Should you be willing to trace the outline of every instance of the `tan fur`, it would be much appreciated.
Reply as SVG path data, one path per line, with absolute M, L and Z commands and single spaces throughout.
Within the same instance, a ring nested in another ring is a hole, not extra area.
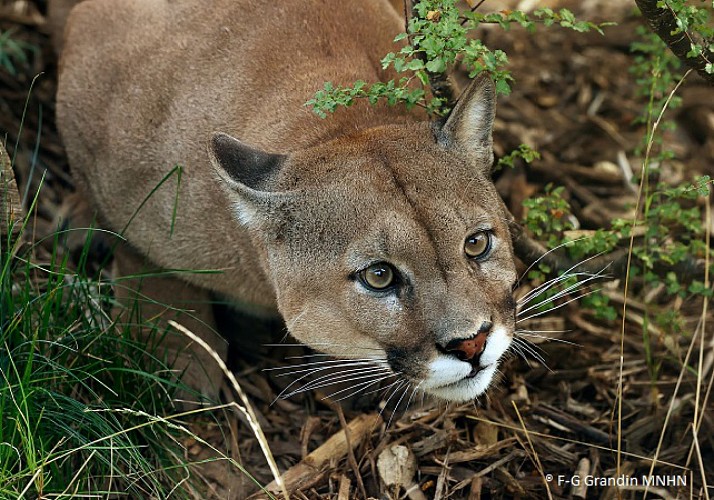
M 174 175 L 150 196 L 125 233 L 133 252 L 166 269 L 221 269 L 221 274 L 182 273 L 181 278 L 199 290 L 208 290 L 242 306 L 282 314 L 292 334 L 304 343 L 340 357 L 385 359 L 415 385 L 429 376 L 430 365 L 438 356 L 456 359 L 442 348 L 452 340 L 472 338 L 482 323 L 492 321 L 511 339 L 514 315 L 511 287 L 516 279 L 506 214 L 489 178 L 494 90 L 489 79 L 474 83 L 445 124 L 431 124 L 399 107 L 356 105 L 322 121 L 302 106 L 325 81 L 347 84 L 358 78 L 371 82 L 385 79 L 379 60 L 395 47 L 391 40 L 402 29 L 402 19 L 385 1 L 338 2 L 310 1 L 268 2 L 225 0 L 86 0 L 74 9 L 67 25 L 58 96 L 58 122 L 76 180 L 110 228 L 119 232 L 174 164 L 183 168 L 176 207 L 177 180 Z M 392 263 L 402 275 L 402 286 L 387 295 L 367 291 L 355 275 L 370 264 L 382 261 Z M 486 260 L 476 262 L 464 257 L 464 240 L 480 228 L 492 232 L 493 250 Z M 461 396 L 435 389 L 428 391 L 452 399 L 469 399 L 484 388 Z
M 63 32 L 69 15 L 72 8 L 82 0 L 51 0 L 48 5 L 47 22 L 47 29 L 50 35 L 55 53 L 61 54 L 64 38 Z

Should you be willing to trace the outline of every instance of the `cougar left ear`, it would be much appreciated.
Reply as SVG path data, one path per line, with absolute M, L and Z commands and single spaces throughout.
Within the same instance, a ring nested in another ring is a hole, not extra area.
M 253 189 L 261 190 L 267 188 L 270 181 L 280 169 L 287 157 L 281 154 L 266 152 L 248 145 L 224 133 L 215 133 L 211 140 L 209 151 L 213 165 L 217 168 L 219 174 L 225 173 L 232 180 Z
M 270 219 L 278 206 L 291 196 L 286 192 L 275 192 L 272 188 L 273 181 L 287 159 L 286 155 L 271 153 L 252 147 L 224 133 L 215 133 L 212 138 L 209 147 L 209 157 L 216 171 L 232 190 L 231 198 L 234 204 L 235 215 L 240 222 L 247 226 L 252 226 Z
M 491 78 L 486 74 L 482 74 L 473 81 L 460 97 L 456 105 L 441 128 L 437 133 L 437 138 L 445 147 L 456 147 L 476 156 L 480 160 L 487 160 L 489 168 L 493 160 L 493 146 L 492 133 L 495 116 L 496 97 L 495 86 Z

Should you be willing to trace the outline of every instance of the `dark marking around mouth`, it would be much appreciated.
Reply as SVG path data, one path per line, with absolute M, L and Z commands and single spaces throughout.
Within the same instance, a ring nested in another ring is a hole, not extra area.
M 402 348 L 396 347 L 386 348 L 387 360 L 393 371 L 399 373 L 403 373 L 407 364 L 408 360 L 408 354 L 407 350 Z

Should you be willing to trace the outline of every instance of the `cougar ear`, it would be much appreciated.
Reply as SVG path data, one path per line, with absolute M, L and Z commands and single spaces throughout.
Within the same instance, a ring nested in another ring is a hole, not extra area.
M 495 86 L 491 78 L 486 74 L 482 74 L 471 82 L 468 88 L 464 91 L 442 127 L 437 132 L 437 137 L 440 143 L 447 147 L 456 147 L 464 150 L 469 154 L 476 156 L 480 161 L 486 161 L 489 169 L 493 161 L 493 148 L 492 133 L 495 116 L 496 97 Z
M 235 215 L 242 224 L 250 226 L 259 221 L 269 218 L 277 205 L 289 195 L 284 192 L 275 192 L 271 188 L 276 175 L 280 170 L 288 156 L 263 151 L 248 145 L 224 133 L 215 133 L 211 139 L 208 150 L 210 159 L 217 173 L 230 188 L 235 195 L 231 197 L 235 207 Z
M 219 173 L 224 172 L 233 181 L 254 189 L 265 189 L 270 181 L 280 169 L 287 157 L 285 155 L 266 152 L 248 145 L 224 133 L 216 133 L 212 136 L 209 152 L 213 164 L 217 169 Z

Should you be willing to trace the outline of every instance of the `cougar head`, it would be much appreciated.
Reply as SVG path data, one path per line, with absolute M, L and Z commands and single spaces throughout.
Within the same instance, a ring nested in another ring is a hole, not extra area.
M 440 123 L 421 123 L 373 128 L 291 154 L 275 154 L 255 149 L 224 134 L 216 134 L 211 141 L 212 162 L 228 188 L 236 219 L 245 228 L 261 256 L 265 272 L 275 289 L 279 308 L 293 337 L 314 348 L 340 358 L 369 360 L 425 392 L 447 400 L 468 401 L 486 391 L 513 337 L 515 310 L 512 289 L 517 279 L 508 224 L 509 216 L 490 179 L 493 161 L 492 131 L 495 109 L 495 87 L 489 78 L 475 81 L 464 93 L 449 117 Z

